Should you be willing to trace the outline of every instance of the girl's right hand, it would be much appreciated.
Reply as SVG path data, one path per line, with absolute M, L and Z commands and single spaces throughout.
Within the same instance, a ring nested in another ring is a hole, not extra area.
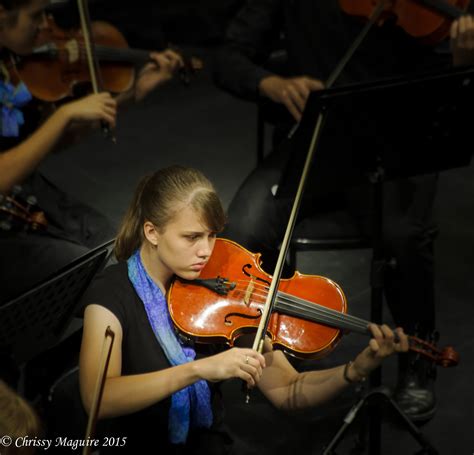
M 198 360 L 194 362 L 199 376 L 202 379 L 213 382 L 219 381 L 232 378 L 239 378 L 247 382 L 249 387 L 253 387 L 257 384 L 261 377 L 265 366 L 265 360 L 263 356 L 255 350 L 246 348 L 232 348 L 221 353 L 207 358 Z
M 70 121 L 75 122 L 88 122 L 105 121 L 111 128 L 115 128 L 116 120 L 117 104 L 109 92 L 103 92 L 101 93 L 89 95 L 76 101 L 69 102 L 60 108 Z

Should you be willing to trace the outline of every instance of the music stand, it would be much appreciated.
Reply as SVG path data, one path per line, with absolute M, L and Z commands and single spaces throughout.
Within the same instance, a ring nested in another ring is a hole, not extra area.
M 383 272 L 387 265 L 383 255 L 383 190 L 385 181 L 400 178 L 436 172 L 468 165 L 471 159 L 470 138 L 470 106 L 474 89 L 474 70 L 470 68 L 433 72 L 411 77 L 365 83 L 312 93 L 309 98 L 300 124 L 293 137 L 284 142 L 281 146 L 289 148 L 289 159 L 278 187 L 277 197 L 293 197 L 311 139 L 316 147 L 315 157 L 310 170 L 305 196 L 306 203 L 335 191 L 357 185 L 370 183 L 373 187 L 374 210 L 372 239 L 373 253 L 371 272 L 371 320 L 379 324 L 382 320 L 383 286 Z M 380 453 L 380 417 L 375 406 L 370 406 L 370 454 Z M 437 453 L 422 435 L 413 431 L 414 426 L 390 398 L 388 402 L 406 424 L 407 428 L 428 453 Z M 362 399 L 362 403 L 366 401 L 374 402 L 376 397 L 389 398 L 379 387 L 381 383 L 381 370 L 377 369 L 371 376 L 370 386 L 374 389 Z M 331 451 L 343 434 L 347 425 L 347 420 L 329 446 Z M 313 136 L 317 119 L 321 124 L 318 135 Z M 354 413 L 358 412 L 361 406 L 356 406 Z
M 24 364 L 39 354 L 59 343 L 74 316 L 80 299 L 92 279 L 96 274 L 106 263 L 111 253 L 114 240 L 110 240 L 80 257 L 29 291 L 0 307 L 0 348 L 11 354 L 17 365 Z

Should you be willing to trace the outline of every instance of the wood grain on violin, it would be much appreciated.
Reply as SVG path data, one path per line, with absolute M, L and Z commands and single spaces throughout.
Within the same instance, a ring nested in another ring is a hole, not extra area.
M 82 31 L 74 29 L 64 30 L 57 26 L 52 18 L 48 18 L 48 26 L 38 38 L 38 46 L 31 55 L 17 58 L 15 63 L 18 76 L 28 87 L 31 93 L 37 98 L 44 101 L 54 102 L 73 95 L 74 87 L 78 84 L 91 81 L 83 35 Z M 91 25 L 92 39 L 94 43 L 94 51 L 100 68 L 101 84 L 101 90 L 117 93 L 125 92 L 132 88 L 135 78 L 135 69 L 150 61 L 150 51 L 129 48 L 126 39 L 119 30 L 110 24 L 100 21 L 93 21 Z M 198 70 L 202 68 L 202 63 L 198 58 L 182 56 L 185 65 L 179 73 L 181 80 L 185 83 L 189 83 L 190 77 Z
M 199 280 L 187 281 L 176 279 L 170 288 L 168 302 L 171 317 L 175 325 L 182 334 L 199 342 L 224 342 L 232 346 L 239 335 L 254 332 L 259 325 L 271 278 L 260 266 L 260 254 L 254 254 L 234 242 L 224 239 L 217 239 L 211 259 L 202 271 Z M 292 278 L 280 280 L 275 308 L 268 327 L 268 334 L 274 346 L 300 358 L 317 358 L 325 355 L 335 348 L 343 333 L 347 331 L 370 335 L 369 322 L 357 317 L 347 314 L 347 302 L 342 290 L 335 282 L 322 276 L 306 275 L 296 272 Z M 458 362 L 458 354 L 450 347 L 441 350 L 415 337 L 410 337 L 410 349 L 421 354 L 442 366 L 455 366 Z
M 471 0 L 339 0 L 339 4 L 341 8 L 345 13 L 356 16 L 366 18 L 370 18 L 377 5 L 381 3 L 384 4 L 384 9 L 378 21 L 379 25 L 383 24 L 386 20 L 396 20 L 397 25 L 404 29 L 406 33 L 418 39 L 427 44 L 435 44 L 443 40 L 448 36 L 452 20 L 456 19 L 464 14 Z

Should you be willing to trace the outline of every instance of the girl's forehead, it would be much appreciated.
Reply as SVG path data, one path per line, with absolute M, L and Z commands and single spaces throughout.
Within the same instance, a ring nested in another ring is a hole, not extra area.
M 210 230 L 202 215 L 199 211 L 188 205 L 183 207 L 177 208 L 175 215 L 172 219 L 169 224 L 171 226 L 177 227 L 182 230 L 199 231 L 208 231 Z

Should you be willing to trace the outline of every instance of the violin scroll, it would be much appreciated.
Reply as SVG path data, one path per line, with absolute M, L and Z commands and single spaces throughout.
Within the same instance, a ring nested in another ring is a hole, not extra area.
M 437 365 L 444 367 L 455 367 L 459 362 L 459 355 L 452 346 L 447 346 L 441 349 L 437 347 L 433 344 L 414 336 L 409 336 L 410 346 L 410 350 L 419 354 L 433 361 Z
M 38 231 L 46 230 L 48 223 L 44 212 L 38 208 L 36 197 L 32 195 L 25 197 L 21 186 L 15 185 L 10 195 L 0 195 L 0 230 L 11 231 L 27 230 Z

